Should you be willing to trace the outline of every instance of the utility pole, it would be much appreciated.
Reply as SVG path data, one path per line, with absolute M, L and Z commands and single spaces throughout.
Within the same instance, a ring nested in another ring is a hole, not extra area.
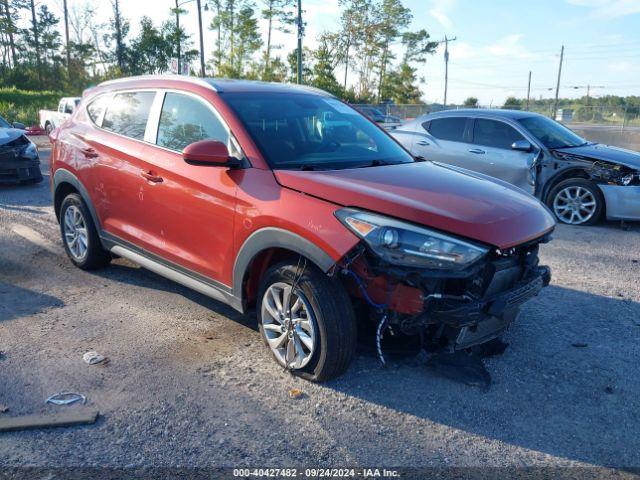
M 203 34 L 202 19 L 201 4 L 201 0 L 197 0 L 198 19 L 199 27 L 199 33 L 200 55 L 200 64 L 201 68 L 200 75 L 201 77 L 205 77 L 205 64 L 204 55 Z
M 444 54 L 445 64 L 445 79 L 444 96 L 443 107 L 446 107 L 447 101 L 448 78 L 448 65 L 449 59 L 448 44 L 448 40 L 446 36 L 445 37 L 445 50 Z
M 457 40 L 457 37 L 449 38 L 445 35 L 445 39 L 435 43 L 438 45 L 445 43 L 444 61 L 445 59 L 445 81 L 444 96 L 443 107 L 446 106 L 447 102 L 448 77 L 448 64 L 449 58 L 448 43 Z
M 68 76 L 70 76 L 70 61 L 69 38 L 69 28 L 68 17 L 67 0 L 63 0 L 63 9 L 64 17 L 65 31 L 66 49 L 67 71 Z
M 297 0 L 297 16 L 297 33 L 298 37 L 297 42 L 297 83 L 302 85 L 302 44 L 303 34 L 302 13 L 302 9 L 301 4 L 302 0 Z
M 528 80 L 527 94 L 526 107 L 526 111 L 530 110 L 529 109 L 530 96 L 531 80 L 532 73 L 533 72 L 529 71 Z
M 555 119 L 557 110 L 559 93 L 560 84 L 562 67 L 563 61 L 564 49 L 564 45 L 562 45 L 561 50 L 557 80 L 554 105 L 553 107 L 552 118 Z

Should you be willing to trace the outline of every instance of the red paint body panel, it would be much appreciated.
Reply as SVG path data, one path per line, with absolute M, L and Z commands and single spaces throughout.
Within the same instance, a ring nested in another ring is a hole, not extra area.
M 463 174 L 450 168 L 427 162 L 333 171 L 276 171 L 276 177 L 281 185 L 346 206 L 352 206 L 387 215 L 472 239 L 502 248 L 512 247 L 542 236 L 554 227 L 555 222 L 550 212 L 543 207 L 538 200 L 517 188 L 505 183 L 498 183 L 480 175 L 472 174 Z

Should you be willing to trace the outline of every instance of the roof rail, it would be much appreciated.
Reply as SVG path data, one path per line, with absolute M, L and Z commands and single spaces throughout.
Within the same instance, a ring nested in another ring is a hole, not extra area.
M 170 80 L 185 81 L 207 87 L 213 91 L 217 91 L 215 87 L 210 83 L 203 80 L 199 77 L 187 76 L 183 76 L 175 74 L 163 74 L 159 75 L 144 75 L 124 77 L 103 82 L 97 86 L 103 86 L 116 85 L 120 83 L 124 83 L 129 81 L 144 80 Z

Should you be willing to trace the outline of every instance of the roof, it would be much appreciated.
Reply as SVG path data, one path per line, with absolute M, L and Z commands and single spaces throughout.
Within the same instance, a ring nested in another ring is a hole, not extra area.
M 217 92 L 255 92 L 290 93 L 293 91 L 300 93 L 308 93 L 325 96 L 334 96 L 329 93 L 317 88 L 310 86 L 286 83 L 269 82 L 249 80 L 217 78 L 205 78 L 204 80 L 214 87 Z
M 538 113 L 527 111 L 503 109 L 490 109 L 477 108 L 473 109 L 459 109 L 445 110 L 428 114 L 429 117 L 456 116 L 464 115 L 468 117 L 489 116 L 503 118 L 507 118 L 515 120 L 527 117 L 538 116 Z
M 313 87 L 302 85 L 271 82 L 217 78 L 203 78 L 191 76 L 169 75 L 143 75 L 141 76 L 131 76 L 103 82 L 95 88 L 103 89 L 101 87 L 120 86 L 123 88 L 135 88 L 143 84 L 148 87 L 152 82 L 156 88 L 161 88 L 158 82 L 167 82 L 167 86 L 187 83 L 210 89 L 219 93 L 226 92 L 258 92 L 289 93 L 296 91 L 300 93 L 306 93 L 325 96 L 333 96 L 322 90 Z M 94 89 L 87 89 L 88 92 Z

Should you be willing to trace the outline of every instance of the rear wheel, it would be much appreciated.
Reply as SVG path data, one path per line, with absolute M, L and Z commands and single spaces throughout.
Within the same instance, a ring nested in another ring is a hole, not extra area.
M 291 263 L 281 263 L 270 268 L 265 274 L 261 282 L 257 312 L 260 331 L 263 339 L 277 362 L 294 374 L 309 380 L 319 382 L 331 379 L 344 373 L 352 361 L 356 347 L 356 321 L 350 300 L 342 285 L 336 280 L 330 278 L 313 266 L 300 267 Z
M 45 126 L 45 132 L 47 136 L 49 136 L 53 130 L 53 125 L 49 122 L 47 122 Z
M 579 178 L 572 178 L 561 182 L 552 189 L 547 200 L 547 204 L 560 222 L 572 225 L 592 225 L 598 222 L 602 216 L 605 207 L 604 198 L 600 190 L 596 184 L 590 180 Z
M 73 192 L 63 199 L 60 209 L 60 228 L 65 251 L 73 263 L 81 269 L 90 270 L 106 266 L 111 260 L 110 253 L 103 249 L 93 220 L 81 196 Z

